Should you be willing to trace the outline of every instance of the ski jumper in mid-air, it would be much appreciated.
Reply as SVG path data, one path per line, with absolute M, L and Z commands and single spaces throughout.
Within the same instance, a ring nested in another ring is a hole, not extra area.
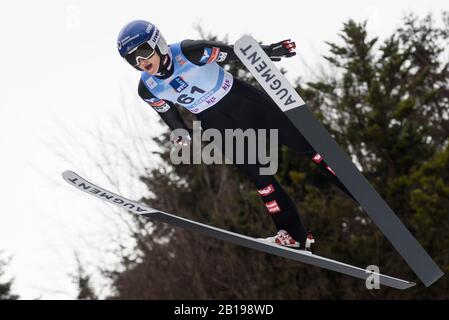
M 352 198 L 350 194 L 331 169 L 300 133 L 266 93 L 251 85 L 232 76 L 219 64 L 238 59 L 231 46 L 220 42 L 201 40 L 186 40 L 168 45 L 156 26 L 147 21 L 137 20 L 126 24 L 119 33 L 117 45 L 120 55 L 130 64 L 141 73 L 138 89 L 139 96 L 154 109 L 171 129 L 188 129 L 179 113 L 175 104 L 185 108 L 194 114 L 200 122 L 203 129 L 215 128 L 224 135 L 225 129 L 278 129 L 279 144 L 284 145 L 301 155 L 308 157 L 318 165 L 333 179 L 337 186 Z M 308 234 L 300 218 L 296 205 L 273 175 L 261 175 L 259 170 L 262 165 L 256 162 L 255 164 L 245 163 L 236 165 L 255 185 L 278 231 L 276 235 L 265 240 L 281 245 L 301 249 L 305 247 Z M 295 43 L 289 40 L 285 40 L 262 48 L 272 60 L 279 61 L 281 57 L 289 57 L 294 56 Z M 172 142 L 185 144 L 190 142 L 190 136 L 186 136 Z

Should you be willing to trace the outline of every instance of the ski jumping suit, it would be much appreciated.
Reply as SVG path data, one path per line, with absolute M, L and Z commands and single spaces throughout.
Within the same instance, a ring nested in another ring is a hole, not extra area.
M 300 154 L 308 157 L 325 170 L 338 186 L 349 196 L 354 199 L 348 191 L 323 160 L 266 93 L 241 80 L 235 78 L 218 64 L 224 62 L 238 59 L 233 51 L 233 47 L 219 42 L 196 40 L 185 40 L 180 43 L 170 45 L 170 63 L 169 72 L 163 76 L 151 75 L 144 71 L 141 74 L 138 91 L 141 98 L 152 106 L 171 129 L 188 129 L 174 104 L 180 105 L 196 115 L 204 130 L 211 128 L 218 129 L 224 138 L 224 129 L 278 129 L 278 145 L 285 145 Z M 262 198 L 275 225 L 278 230 L 285 230 L 303 246 L 307 233 L 301 221 L 295 204 L 278 182 L 273 175 L 260 175 L 259 169 L 261 164 L 245 164 L 235 164 L 240 171 L 246 174 L 254 184 Z M 265 50 L 268 46 L 261 46 Z M 223 150 L 223 146 L 216 146 Z

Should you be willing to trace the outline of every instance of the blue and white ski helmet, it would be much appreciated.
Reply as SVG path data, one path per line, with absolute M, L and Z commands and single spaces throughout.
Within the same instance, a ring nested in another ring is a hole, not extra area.
M 117 46 L 120 54 L 124 59 L 131 52 L 144 43 L 148 43 L 159 55 L 167 55 L 169 50 L 166 41 L 157 27 L 153 24 L 147 21 L 141 20 L 136 20 L 128 23 L 123 27 L 119 33 L 117 41 Z

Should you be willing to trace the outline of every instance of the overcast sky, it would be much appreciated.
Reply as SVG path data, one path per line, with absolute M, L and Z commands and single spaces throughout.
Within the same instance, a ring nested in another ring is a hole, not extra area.
M 442 10 L 449 10 L 448 0 L 383 0 L 357 1 L 353 0 L 331 1 L 222 1 L 216 2 L 194 1 L 83 1 L 17 0 L 0 3 L 1 56 L 0 63 L 0 174 L 1 180 L 0 249 L 13 258 L 7 274 L 15 277 L 14 291 L 25 298 L 60 299 L 74 298 L 76 293 L 69 274 L 75 272 L 74 253 L 78 252 L 82 260 L 91 263 L 92 268 L 115 262 L 112 256 L 106 252 L 115 246 L 108 240 L 124 236 L 111 207 L 79 192 L 64 183 L 60 177 L 62 171 L 72 169 L 107 187 L 131 197 L 139 197 L 144 191 L 138 182 L 120 180 L 120 190 L 113 186 L 96 167 L 98 163 L 108 165 L 108 170 L 117 170 L 117 176 L 125 177 L 127 173 L 116 158 L 108 160 L 86 155 L 83 149 L 95 150 L 93 137 L 86 133 L 100 129 L 113 138 L 117 134 L 112 119 L 122 117 L 126 112 L 135 116 L 153 132 L 157 134 L 157 114 L 138 99 L 136 88 L 139 74 L 119 57 L 116 48 L 116 36 L 121 27 L 130 20 L 143 19 L 151 21 L 158 26 L 169 43 L 200 38 L 194 27 L 200 23 L 206 32 L 222 37 L 228 34 L 231 44 L 244 34 L 250 34 L 267 44 L 289 38 L 296 40 L 298 56 L 277 64 L 288 69 L 288 77 L 292 80 L 300 76 L 305 80 L 310 79 L 316 67 L 323 63 L 320 56 L 326 52 L 325 41 L 335 41 L 343 22 L 350 18 L 360 21 L 368 19 L 368 28 L 372 36 L 386 37 L 400 24 L 401 16 L 410 11 L 422 16 L 432 11 L 438 18 Z M 134 126 L 129 125 L 129 135 L 120 135 L 124 151 L 137 133 Z

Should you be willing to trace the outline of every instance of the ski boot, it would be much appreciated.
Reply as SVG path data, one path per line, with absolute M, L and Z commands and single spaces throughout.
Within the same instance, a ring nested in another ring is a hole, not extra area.
M 284 230 L 279 230 L 276 236 L 265 238 L 258 238 L 258 240 L 262 240 L 275 244 L 292 248 L 298 248 L 299 250 L 300 244 L 299 242 L 298 242 L 292 237 Z

